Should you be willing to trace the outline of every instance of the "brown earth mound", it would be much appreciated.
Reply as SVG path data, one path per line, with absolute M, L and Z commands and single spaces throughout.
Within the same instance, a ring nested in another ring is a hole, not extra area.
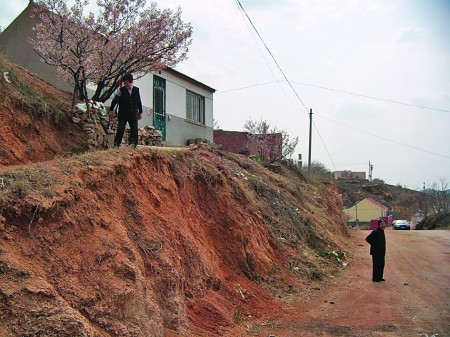
M 285 312 L 285 304 L 298 299 L 312 283 L 325 280 L 343 265 L 337 257 L 347 246 L 348 234 L 342 212 L 342 201 L 335 186 L 325 182 L 304 182 L 295 170 L 282 167 L 275 174 L 248 158 L 207 148 L 157 151 L 148 148 L 112 150 L 69 156 L 65 154 L 82 151 L 87 141 L 81 130 L 69 121 L 70 95 L 55 88 L 33 75 L 0 59 L 0 74 L 7 71 L 10 82 L 0 78 L 0 260 L 0 336 L 143 336 L 236 336 L 236 331 L 253 334 L 252 322 Z
M 86 141 L 84 135 L 70 120 L 71 95 L 52 86 L 38 77 L 17 66 L 7 62 L 0 56 L 0 168 L 8 166 L 48 160 L 60 155 L 75 152 L 80 152 L 84 150 Z M 9 82 L 2 76 L 6 71 Z
M 185 336 L 211 336 L 226 335 L 227 329 L 248 320 L 282 311 L 282 305 L 272 295 L 294 293 L 310 280 L 323 279 L 337 268 L 335 258 L 328 253 L 345 245 L 346 229 L 341 212 L 342 204 L 335 187 L 327 184 L 306 184 L 285 168 L 281 174 L 271 172 L 245 157 L 209 150 L 185 150 L 163 154 L 144 149 L 136 151 L 124 149 L 93 153 L 2 171 L 4 185 L 0 192 L 2 228 L 0 238 L 0 336 L 169 336 L 179 334 Z

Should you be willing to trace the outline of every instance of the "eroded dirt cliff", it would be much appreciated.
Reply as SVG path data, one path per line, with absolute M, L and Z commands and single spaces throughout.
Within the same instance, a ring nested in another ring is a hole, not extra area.
M 246 157 L 220 151 L 210 146 L 187 149 L 157 149 L 144 147 L 134 150 L 127 148 L 72 155 L 83 150 L 86 142 L 82 130 L 70 123 L 70 95 L 55 89 L 32 74 L 0 59 L 0 69 L 9 73 L 9 83 L 1 79 L 0 127 L 0 336 L 130 336 L 226 336 L 241 328 L 245 333 L 250 323 L 284 311 L 286 302 L 302 296 L 302 289 L 329 277 L 343 266 L 331 252 L 341 253 L 346 248 L 348 233 L 342 213 L 342 201 L 335 186 L 327 182 L 305 181 L 297 171 L 282 166 L 273 172 Z
M 341 212 L 341 201 L 334 185 L 305 183 L 293 172 L 283 168 L 281 173 L 274 173 L 247 158 L 207 148 L 162 153 L 147 149 L 132 151 L 128 149 L 104 151 L 15 168 L 1 172 L 4 184 L 0 191 L 2 222 L 0 241 L 0 334 L 6 336 L 163 336 L 171 331 L 192 336 L 217 336 L 241 321 L 243 315 L 258 317 L 270 311 L 283 309 L 271 291 L 291 291 L 305 281 L 324 277 L 337 266 L 327 252 L 342 246 L 347 234 Z
M 0 168 L 7 166 L 24 164 L 47 160 L 70 153 L 78 153 L 87 149 L 84 133 L 71 122 L 70 117 L 71 95 L 52 86 L 34 74 L 28 72 L 24 69 L 6 61 L 0 55 Z

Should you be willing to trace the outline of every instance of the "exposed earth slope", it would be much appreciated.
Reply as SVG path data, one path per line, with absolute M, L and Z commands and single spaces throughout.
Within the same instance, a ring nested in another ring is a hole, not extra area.
M 260 316 L 280 307 L 270 291 L 293 291 L 305 281 L 321 279 L 337 267 L 328 253 L 343 245 L 347 232 L 340 210 L 342 206 L 334 185 L 303 183 L 289 171 L 280 174 L 271 172 L 246 158 L 210 150 L 181 151 L 169 153 L 159 153 L 144 149 L 137 151 L 122 149 L 94 153 L 3 171 L 5 186 L 0 192 L 3 227 L 0 238 L 0 312 L 2 323 L 1 336 L 36 335 L 45 332 L 49 336 L 164 336 L 164 328 L 180 332 L 190 331 L 196 336 L 221 335 L 223 330 L 240 322 L 236 315 Z
M 0 70 L 9 72 L 10 83 L 1 78 L 0 129 L 1 140 L 0 163 L 0 336 L 214 336 L 225 335 L 248 322 L 286 311 L 281 300 L 301 296 L 303 289 L 336 273 L 343 266 L 331 252 L 342 253 L 348 245 L 348 232 L 342 212 L 342 201 L 335 186 L 327 182 L 313 181 L 305 182 L 296 171 L 283 167 L 274 172 L 243 156 L 223 152 L 208 146 L 190 149 L 158 150 L 144 147 L 134 151 L 127 148 L 73 155 L 86 147 L 82 130 L 70 123 L 69 104 L 71 96 L 52 87 L 35 76 L 2 60 Z
M 71 99 L 71 95 L 52 86 L 35 75 L 17 66 L 6 61 L 0 56 L 0 168 L 8 166 L 47 160 L 70 153 L 83 151 L 87 147 L 84 133 L 72 123 L 69 115 Z
M 372 181 L 360 179 L 339 179 L 335 181 L 341 194 L 345 208 L 349 208 L 359 201 L 363 200 L 365 198 L 371 198 L 388 207 L 393 215 L 395 219 L 406 219 L 411 220 L 415 213 L 416 214 L 419 207 L 419 200 L 420 192 L 399 186 L 396 186 L 387 184 L 381 180 L 376 180 Z

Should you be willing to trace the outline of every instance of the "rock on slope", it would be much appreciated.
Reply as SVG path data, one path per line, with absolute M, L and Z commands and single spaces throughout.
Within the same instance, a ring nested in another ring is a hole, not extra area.
M 341 212 L 342 203 L 333 184 L 306 184 L 285 168 L 281 174 L 271 172 L 247 158 L 210 149 L 188 150 L 159 153 L 146 149 L 135 151 L 123 149 L 93 153 L 11 169 L 2 173 L 5 183 L 0 193 L 2 227 L 0 241 L 0 336 L 163 336 L 172 330 L 187 336 L 215 336 L 225 334 L 226 330 L 239 322 L 235 314 L 243 313 L 258 317 L 282 308 L 264 285 L 273 285 L 278 289 L 289 288 L 297 281 L 326 277 L 327 272 L 336 268 L 325 252 L 343 244 L 347 232 Z

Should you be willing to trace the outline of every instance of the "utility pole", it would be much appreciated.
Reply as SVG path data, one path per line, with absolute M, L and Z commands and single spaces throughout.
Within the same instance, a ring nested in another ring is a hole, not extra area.
M 372 176 L 373 166 L 370 162 L 370 159 L 369 162 L 369 181 L 372 181 Z
M 310 114 L 309 112 L 310 120 L 309 137 L 309 146 L 308 163 L 308 176 L 310 176 L 311 170 L 311 157 L 312 139 L 312 109 L 310 109 Z

